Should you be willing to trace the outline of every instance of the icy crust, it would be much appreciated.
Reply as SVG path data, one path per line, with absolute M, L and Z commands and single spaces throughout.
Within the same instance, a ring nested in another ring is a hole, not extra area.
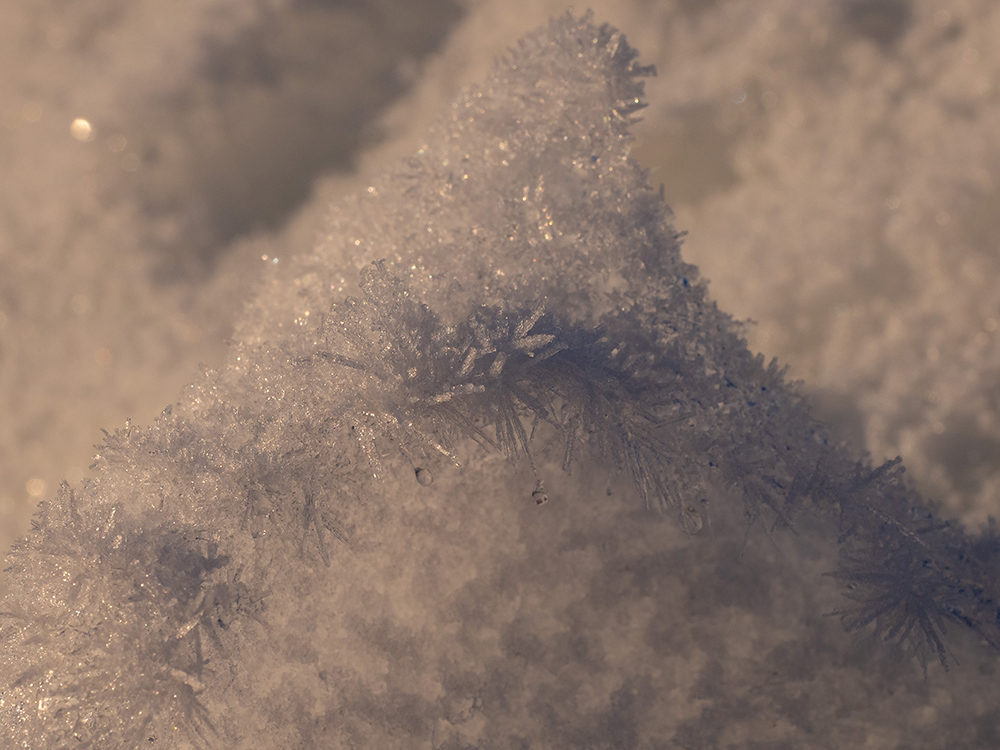
M 667 210 L 627 159 L 628 119 L 642 100 L 633 53 L 615 31 L 567 16 L 528 38 L 482 89 L 462 96 L 413 161 L 334 215 L 332 238 L 313 255 L 275 272 L 249 310 L 226 369 L 208 373 L 148 429 L 129 426 L 108 436 L 98 455 L 99 478 L 75 490 L 65 486 L 10 556 L 12 589 L 2 607 L 3 669 L 0 714 L 5 746 L 25 748 L 238 747 L 652 747 L 667 741 L 803 740 L 817 723 L 843 730 L 829 710 L 830 687 L 860 678 L 841 639 L 820 624 L 813 587 L 840 547 L 844 623 L 948 666 L 945 630 L 965 628 L 997 648 L 997 536 L 972 539 L 938 520 L 902 482 L 896 462 L 873 468 L 832 447 L 778 367 L 748 353 L 737 326 L 710 303 L 694 269 L 682 262 Z M 760 691 L 781 705 L 782 728 L 737 711 L 724 738 L 710 712 Z M 747 678 L 760 663 L 760 651 L 802 685 L 825 686 L 797 701 L 771 684 Z M 811 533 L 790 571 L 756 534 L 790 528 Z M 806 637 L 823 646 L 807 659 L 787 656 Z M 360 292 L 345 288 L 353 267 L 362 269 Z

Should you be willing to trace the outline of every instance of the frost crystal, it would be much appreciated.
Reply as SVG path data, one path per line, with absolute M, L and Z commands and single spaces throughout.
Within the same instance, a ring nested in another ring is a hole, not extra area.
M 57 494 L 10 556 L 11 584 L 0 622 L 4 659 L 0 711 L 5 748 L 234 747 L 639 747 L 638 737 L 655 741 L 671 682 L 661 665 L 677 649 L 654 638 L 685 604 L 671 602 L 666 582 L 686 569 L 670 545 L 696 545 L 714 533 L 744 555 L 752 534 L 819 527 L 836 538 L 851 606 L 840 613 L 848 630 L 866 629 L 947 666 L 946 627 L 966 628 L 999 649 L 996 533 L 973 539 L 935 516 L 903 482 L 895 461 L 874 469 L 834 448 L 778 367 L 748 353 L 737 325 L 710 302 L 694 268 L 682 262 L 669 211 L 628 157 L 630 125 L 643 105 L 641 77 L 650 75 L 618 32 L 568 15 L 524 39 L 481 88 L 468 89 L 440 120 L 416 155 L 333 212 L 331 239 L 314 252 L 274 267 L 239 328 L 228 366 L 207 374 L 147 430 L 126 425 L 100 446 L 99 479 Z M 350 265 L 362 273 L 359 294 L 342 298 L 336 281 Z M 715 510 L 727 502 L 738 507 L 739 520 Z

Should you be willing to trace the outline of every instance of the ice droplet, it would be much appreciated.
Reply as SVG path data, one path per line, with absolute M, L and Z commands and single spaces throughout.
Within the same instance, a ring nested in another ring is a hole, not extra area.
M 428 486 L 433 483 L 433 477 L 430 471 L 424 468 L 418 467 L 415 470 L 415 476 L 418 483 L 422 486 Z
M 94 129 L 92 125 L 88 120 L 81 118 L 75 118 L 70 125 L 70 132 L 73 138 L 81 142 L 88 142 L 94 140 Z

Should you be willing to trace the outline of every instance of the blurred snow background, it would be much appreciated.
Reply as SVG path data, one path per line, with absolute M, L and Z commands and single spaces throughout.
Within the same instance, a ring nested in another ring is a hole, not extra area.
M 205 366 L 219 364 L 230 323 L 248 297 L 257 269 L 316 242 L 330 200 L 365 183 L 366 175 L 414 150 L 432 117 L 523 34 L 570 6 L 554 0 L 427 0 L 423 2 L 295 0 L 5 0 L 0 15 L 0 546 L 24 532 L 34 504 L 84 477 L 101 429 L 150 421 Z M 1000 370 L 998 366 L 1000 171 L 1000 7 L 992 0 L 621 0 L 591 3 L 598 19 L 620 27 L 660 76 L 647 82 L 648 108 L 635 153 L 677 214 L 687 258 L 701 267 L 722 310 L 756 322 L 748 330 L 751 346 L 787 363 L 837 431 L 881 459 L 899 454 L 924 491 L 973 525 L 1000 511 Z

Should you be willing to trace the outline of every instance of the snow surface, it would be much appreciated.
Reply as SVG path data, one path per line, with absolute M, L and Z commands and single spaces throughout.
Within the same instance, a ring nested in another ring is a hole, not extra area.
M 383 304 L 398 274 L 446 327 L 462 327 L 476 304 L 505 309 L 513 325 L 489 334 L 516 355 L 558 343 L 551 320 L 512 335 L 542 297 L 561 325 L 586 329 L 641 283 L 627 263 L 648 241 L 668 249 L 673 236 L 625 238 L 602 211 L 643 204 L 630 195 L 596 194 L 585 237 L 559 235 L 581 209 L 552 170 L 624 169 L 624 149 L 593 115 L 608 109 L 583 71 L 544 69 L 547 91 L 517 94 L 543 112 L 534 128 L 500 120 L 517 178 L 462 169 L 477 101 L 470 93 L 425 137 L 428 121 L 471 79 L 489 93 L 488 62 L 560 5 L 469 3 L 463 16 L 446 4 L 401 19 L 382 4 L 103 3 L 89 3 L 10 4 L 3 28 L 3 220 L 0 224 L 0 472 L 9 539 L 24 533 L 26 510 L 68 477 L 97 533 L 92 545 L 54 529 L 49 544 L 80 555 L 49 570 L 12 599 L 27 610 L 35 593 L 59 591 L 46 624 L 80 601 L 75 638 L 44 652 L 50 658 L 96 647 L 84 634 L 116 621 L 95 673 L 19 654 L 27 679 L 4 697 L 4 717 L 18 716 L 21 747 L 40 747 L 37 731 L 77 731 L 108 748 L 131 726 L 168 748 L 190 741 L 168 729 L 177 716 L 223 747 L 586 747 L 730 746 L 995 747 L 1000 719 L 993 658 L 974 643 L 950 642 L 962 664 L 923 682 L 919 667 L 860 647 L 827 612 L 845 606 L 828 572 L 837 554 L 821 528 L 743 538 L 742 505 L 723 480 L 694 492 L 696 471 L 682 472 L 665 516 L 647 513 L 635 485 L 593 456 L 563 474 L 563 439 L 538 429 L 532 473 L 514 427 L 497 453 L 460 441 L 461 470 L 398 419 L 405 402 L 344 399 L 383 344 L 350 330 L 339 361 L 307 357 L 324 319 L 354 321 Z M 758 321 L 746 330 L 752 346 L 791 364 L 836 434 L 871 452 L 876 462 L 900 453 L 923 491 L 975 526 L 997 510 L 996 220 L 998 12 L 990 2 L 730 2 L 622 3 L 601 9 L 658 68 L 632 154 L 651 170 L 685 230 L 684 258 L 700 266 L 723 310 Z M 314 416 L 324 398 L 348 421 L 411 447 L 393 458 L 364 437 L 346 441 Z M 83 487 L 99 426 L 121 425 L 134 418 L 100 450 L 98 482 Z M 497 354 L 480 345 L 467 384 L 485 383 Z M 234 320 L 237 343 L 226 370 L 197 378 L 197 362 L 221 368 Z M 558 134 L 611 146 L 543 151 Z M 382 257 L 390 264 L 361 293 L 358 272 Z M 322 177 L 304 197 L 317 173 L 361 162 L 355 176 Z M 263 292 L 241 317 L 237 313 L 263 267 Z M 397 189 L 408 178 L 420 190 L 443 185 L 434 200 Z M 396 95 L 376 147 L 375 113 Z M 144 428 L 192 380 L 175 412 Z M 517 253 L 495 254 L 508 229 L 517 237 Z M 501 120 L 518 104 L 497 85 Z M 377 492 L 358 476 L 359 466 L 382 475 Z M 333 196 L 361 189 L 325 219 Z M 291 360 L 303 373 L 267 381 Z M 373 176 L 401 157 L 395 178 Z M 72 514 L 68 489 L 52 506 Z M 530 501 L 540 479 L 550 502 Z M 521 447 L 516 471 L 503 455 Z M 555 241 L 560 255 L 532 254 Z M 349 294 L 362 301 L 331 312 Z M 215 732 L 194 715 L 204 706 Z M 453 28 L 440 53 L 424 57 Z M 483 202 L 498 189 L 507 203 Z

